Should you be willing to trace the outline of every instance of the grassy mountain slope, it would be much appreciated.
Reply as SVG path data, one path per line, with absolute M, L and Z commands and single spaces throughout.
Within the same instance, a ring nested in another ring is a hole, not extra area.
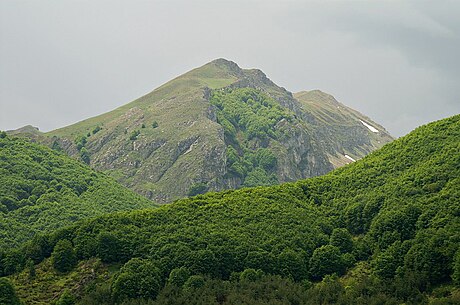
M 379 127 L 379 133 L 373 133 L 358 121 L 363 117 L 356 112 L 349 111 L 341 114 L 343 119 L 331 123 L 317 116 L 318 112 L 310 110 L 300 99 L 305 95 L 300 95 L 299 101 L 288 91 L 274 84 L 262 71 L 255 69 L 242 69 L 235 63 L 222 59 L 218 59 L 178 77 L 140 98 L 115 110 L 45 134 L 26 133 L 35 139 L 56 148 L 60 148 L 72 156 L 83 160 L 96 169 L 106 172 L 124 185 L 157 202 L 167 202 L 202 192 L 238 188 L 242 186 L 267 185 L 320 175 L 351 161 L 345 155 L 358 159 L 393 139 L 383 128 L 366 118 L 369 124 Z M 270 168 L 263 168 L 256 159 L 257 154 L 272 155 L 276 160 Z M 322 111 L 332 111 L 327 103 L 318 98 L 316 108 Z M 238 163 L 233 166 L 235 155 Z
M 358 161 L 324 176 L 281 185 L 212 193 L 182 200 L 158 209 L 119 213 L 81 222 L 47 237 L 47 248 L 41 247 L 44 258 L 50 255 L 52 247 L 60 240 L 69 240 L 81 264 L 95 256 L 105 262 L 85 286 L 76 278 L 65 280 L 51 269 L 49 258 L 37 267 L 40 272 L 46 270 L 56 278 L 47 284 L 62 289 L 66 287 L 85 304 L 109 304 L 115 300 L 121 304 L 135 304 L 123 301 L 124 298 L 158 298 L 148 304 L 187 304 L 187 300 L 192 304 L 233 304 L 236 291 L 241 291 L 242 304 L 264 304 L 263 290 L 269 285 L 269 291 L 280 291 L 265 303 L 286 299 L 285 303 L 310 304 L 326 303 L 359 304 L 382 304 L 417 303 L 454 304 L 459 298 L 460 268 L 460 114 L 422 127 Z M 13 277 L 20 296 L 28 301 L 41 290 L 41 279 L 29 280 L 26 272 Z M 40 295 L 43 303 L 48 302 L 60 293 Z M 80 264 L 71 274 L 83 272 Z M 116 273 L 118 263 L 126 264 Z M 108 256 L 106 249 L 117 256 Z M 328 276 L 335 273 L 342 277 Z
M 12 248 L 23 242 L 32 238 L 36 233 L 50 231 L 72 223 L 80 219 L 92 217 L 109 212 L 137 209 L 155 206 L 152 202 L 136 194 L 122 186 L 104 174 L 96 172 L 87 166 L 63 154 L 41 145 L 31 143 L 23 139 L 10 137 L 2 133 L 0 137 L 0 248 Z
M 385 131 L 384 127 L 374 122 L 367 117 L 357 111 L 346 106 L 337 101 L 332 95 L 317 90 L 294 93 L 294 97 L 302 104 L 302 110 L 309 115 L 307 119 L 310 124 L 314 126 L 313 130 L 318 138 L 327 139 L 323 145 L 328 154 L 329 159 L 332 164 L 337 167 L 350 163 L 350 158 L 345 157 L 345 155 L 357 160 L 392 140 L 391 136 Z

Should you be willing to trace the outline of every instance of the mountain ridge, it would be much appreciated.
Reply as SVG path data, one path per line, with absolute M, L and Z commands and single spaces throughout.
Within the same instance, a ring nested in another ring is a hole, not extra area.
M 247 185 L 263 185 L 294 180 L 324 174 L 336 167 L 347 164 L 353 159 L 358 159 L 393 139 L 384 128 L 357 112 L 353 112 L 354 121 L 343 119 L 332 128 L 327 127 L 329 123 L 317 119 L 317 114 L 297 99 L 295 95 L 271 81 L 260 69 L 241 69 L 236 63 L 220 58 L 194 69 L 179 76 L 141 97 L 114 110 L 38 136 L 34 136 L 36 140 L 51 146 L 57 146 L 73 157 L 86 160 L 93 167 L 108 173 L 123 184 L 151 199 L 160 202 L 168 202 L 198 191 L 219 190 Z M 261 168 L 254 158 L 258 150 L 260 154 L 273 154 L 277 161 L 273 168 Z M 263 140 L 247 137 L 247 128 L 271 130 L 277 134 Z M 238 152 L 238 169 L 230 170 L 229 160 L 230 146 Z M 359 121 L 359 117 L 380 128 L 378 133 L 370 133 Z M 236 100 L 226 102 L 226 112 L 216 106 L 217 98 L 224 100 L 229 96 Z M 267 117 L 277 112 L 278 107 L 286 113 L 277 117 L 277 122 L 267 121 Z M 232 113 L 232 107 L 238 107 L 247 116 L 242 124 L 238 114 Z M 247 98 L 254 102 L 249 108 L 246 103 Z M 226 121 L 226 126 L 222 126 L 222 120 Z M 234 131 L 233 139 L 228 137 Z M 231 116 L 230 120 L 224 116 Z

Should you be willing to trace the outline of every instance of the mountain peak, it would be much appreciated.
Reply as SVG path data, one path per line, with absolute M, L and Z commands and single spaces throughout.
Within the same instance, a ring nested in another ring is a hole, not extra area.
M 230 60 L 228 60 L 224 58 L 219 58 L 212 61 L 205 65 L 203 66 L 205 67 L 209 66 L 213 66 L 217 68 L 219 70 L 223 70 L 229 72 L 234 75 L 240 75 L 243 73 L 243 69 L 240 68 L 237 63 L 234 62 Z

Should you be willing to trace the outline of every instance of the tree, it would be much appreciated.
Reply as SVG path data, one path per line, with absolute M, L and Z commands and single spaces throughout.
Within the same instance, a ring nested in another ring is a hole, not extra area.
M 310 273 L 312 278 L 316 280 L 320 280 L 326 275 L 336 273 L 340 275 L 344 272 L 345 267 L 342 258 L 340 250 L 338 247 L 330 245 L 324 245 L 314 250 L 313 254 L 310 260 Z
M 168 283 L 175 286 L 180 287 L 182 287 L 187 280 L 190 276 L 190 272 L 188 268 L 184 267 L 179 267 L 181 268 L 176 268 L 171 271 L 168 279 Z
M 333 231 L 330 238 L 330 244 L 339 248 L 342 253 L 352 252 L 353 248 L 353 243 L 351 234 L 349 233 L 347 229 L 343 228 L 337 228 L 333 230 Z
M 116 301 L 121 301 L 125 299 L 134 298 L 154 299 L 157 295 L 162 285 L 162 277 L 159 269 L 151 260 L 136 258 L 134 258 L 129 261 L 121 268 L 112 285 L 112 292 L 113 296 Z
M 205 283 L 203 276 L 199 275 L 193 275 L 188 278 L 184 285 L 184 290 L 189 292 L 202 287 Z
M 110 232 L 103 231 L 98 234 L 97 239 L 97 254 L 101 261 L 107 263 L 115 262 L 119 260 L 122 255 L 123 250 L 120 242 L 116 235 Z
M 17 295 L 14 287 L 11 281 L 7 278 L 3 277 L 4 278 L 0 278 L 0 304 L 5 305 L 20 305 L 20 301 Z
M 153 121 L 152 124 L 152 128 L 154 128 L 154 129 L 158 127 L 158 122 L 157 121 Z
M 306 278 L 307 274 L 307 268 L 306 263 L 303 257 L 303 253 L 299 252 L 296 252 L 291 249 L 286 249 L 278 256 L 279 270 L 280 274 L 287 277 L 292 277 L 295 281 L 299 281 Z
M 67 272 L 73 269 L 77 262 L 76 255 L 71 242 L 67 239 L 63 239 L 58 241 L 51 255 L 51 261 L 54 268 L 58 271 L 63 272 Z

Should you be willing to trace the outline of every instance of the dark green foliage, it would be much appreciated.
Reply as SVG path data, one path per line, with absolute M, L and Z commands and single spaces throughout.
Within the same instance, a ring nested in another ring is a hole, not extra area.
M 56 305 L 74 305 L 76 300 L 72 293 L 71 294 L 70 290 L 66 289 L 61 295 L 57 302 L 56 301 Z
M 116 235 L 111 232 L 101 232 L 97 237 L 96 243 L 96 247 L 97 255 L 103 262 L 108 263 L 120 261 L 123 257 L 123 251 L 122 242 Z
M 137 139 L 140 134 L 140 131 L 138 130 L 134 130 L 130 135 L 129 139 L 132 141 L 138 140 Z
M 169 284 L 179 287 L 182 287 L 186 281 L 187 281 L 190 276 L 190 272 L 188 268 L 184 267 L 179 267 L 181 268 L 176 268 L 172 270 L 169 276 L 168 281 Z
M 131 298 L 142 298 L 146 299 L 151 298 L 155 298 L 163 284 L 160 273 L 160 271 L 154 263 L 148 260 L 136 258 L 133 258 L 123 266 L 117 275 L 112 285 L 112 293 L 115 300 L 118 301 Z
M 32 143 L 24 139 L 7 137 L 0 138 L 0 249 L 12 249 L 18 246 L 20 242 L 31 241 L 36 233 L 49 231 L 73 223 L 79 219 L 93 217 L 108 212 L 133 209 L 152 206 L 150 201 L 132 192 L 121 186 L 112 179 L 65 155 L 43 146 Z M 43 237 L 39 240 L 33 241 L 33 245 L 29 245 L 25 252 L 36 264 L 51 254 L 53 246 Z M 82 147 L 81 153 L 85 154 L 86 148 Z
M 15 289 L 12 283 L 8 278 L 4 277 L 0 278 L 0 304 L 5 305 L 20 305 L 20 302 L 15 290 Z
M 34 260 L 29 259 L 26 264 L 26 268 L 28 269 L 29 277 L 31 279 L 35 278 L 36 274 L 35 265 L 33 261 Z
M 339 275 L 343 274 L 345 270 L 345 265 L 339 248 L 331 245 L 326 245 L 318 248 L 314 251 L 309 263 L 310 267 L 310 273 L 313 279 L 317 280 L 321 279 L 326 275 L 335 273 Z
M 71 242 L 65 239 L 58 241 L 51 255 L 51 259 L 53 266 L 57 271 L 62 272 L 67 272 L 73 269 L 77 262 L 76 255 Z
M 203 194 L 207 191 L 208 187 L 206 183 L 202 182 L 203 183 L 199 183 L 193 184 L 190 188 L 190 189 L 188 193 L 188 196 L 194 196 L 199 194 Z
M 194 276 L 190 276 L 184 284 L 183 287 L 185 291 L 191 291 L 196 290 L 204 286 L 205 282 L 205 280 L 203 276 L 199 275 L 192 275 Z
M 152 124 L 152 128 L 154 128 L 154 129 L 158 127 L 159 126 L 157 121 L 153 121 Z
M 102 129 L 99 125 L 97 126 L 92 130 L 92 134 L 94 135 L 95 134 L 101 130 L 102 130 Z
M 452 278 L 457 286 L 460 286 L 460 249 L 459 249 L 456 254 L 454 258 L 453 271 Z
M 141 128 L 145 128 L 146 127 L 144 123 L 141 125 Z
M 77 149 L 80 151 L 84 146 L 85 148 L 85 146 L 87 142 L 87 136 L 81 135 L 83 136 L 80 136 L 75 139 L 75 143 L 77 147 Z
M 90 157 L 89 152 L 84 146 L 80 151 L 80 157 L 83 162 L 87 164 L 91 163 L 90 162 Z

